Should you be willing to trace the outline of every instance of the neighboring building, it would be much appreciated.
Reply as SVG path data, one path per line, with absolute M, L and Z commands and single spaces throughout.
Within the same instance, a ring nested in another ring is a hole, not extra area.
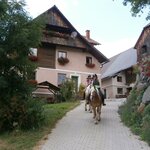
M 137 61 L 137 53 L 135 49 L 131 48 L 111 58 L 109 62 L 103 65 L 101 79 L 101 83 L 103 91 L 104 90 L 107 99 L 115 98 L 119 98 L 126 97 L 129 92 L 132 88 L 133 87 L 136 80 L 136 75 L 133 71 L 133 66 L 136 65 Z
M 140 62 L 142 58 L 146 57 L 150 57 L 150 24 L 149 24 L 145 26 L 142 31 L 141 34 L 138 39 L 134 47 L 136 50 L 137 48 L 137 52 L 138 62 Z
M 109 60 L 98 50 L 92 45 L 94 45 L 100 44 L 90 38 L 90 33 L 89 29 L 87 32 L 87 36 L 83 37 L 72 25 L 59 10 L 56 6 L 54 6 L 39 16 L 37 17 L 40 17 L 45 18 L 46 22 L 46 26 L 44 30 L 43 31 L 43 36 L 41 41 L 41 45 L 38 47 L 37 52 L 38 62 L 37 60 L 38 66 L 36 74 L 36 79 L 39 83 L 44 81 L 48 81 L 48 82 L 57 86 L 61 85 L 63 81 L 67 78 L 71 78 L 75 81 L 76 85 L 76 89 L 77 91 L 81 83 L 86 84 L 86 79 L 89 74 L 93 74 L 97 73 L 100 78 L 100 67 L 101 63 L 106 62 Z M 85 38 L 88 37 L 87 39 Z
M 150 24 L 149 24 L 145 26 L 142 31 L 141 34 L 138 39 L 136 43 L 134 48 L 137 49 L 138 64 L 139 70 L 139 77 L 137 82 L 141 82 L 143 83 L 150 84 Z

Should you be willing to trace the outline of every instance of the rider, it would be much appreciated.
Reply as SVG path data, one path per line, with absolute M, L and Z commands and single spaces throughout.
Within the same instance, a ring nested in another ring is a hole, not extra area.
M 92 84 L 92 76 L 90 75 L 88 75 L 87 80 L 87 86 L 85 87 L 87 87 Z M 83 94 L 83 99 L 85 99 L 85 90 Z
M 103 93 L 100 88 L 100 84 L 98 80 L 98 78 L 96 74 L 94 74 L 93 77 L 93 83 L 92 83 L 94 87 L 96 87 L 98 89 L 99 93 L 100 97 L 101 95 L 103 105 L 105 106 L 106 105 L 104 101 L 105 97 Z

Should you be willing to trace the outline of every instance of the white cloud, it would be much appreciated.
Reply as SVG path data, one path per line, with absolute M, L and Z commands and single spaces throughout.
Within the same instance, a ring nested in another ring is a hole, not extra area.
M 117 41 L 104 42 L 100 42 L 103 44 L 97 47 L 98 50 L 99 48 L 100 52 L 101 52 L 107 57 L 109 58 L 118 54 L 132 47 L 134 47 L 135 44 L 137 40 L 137 38 L 124 38 L 126 39 L 121 39 Z

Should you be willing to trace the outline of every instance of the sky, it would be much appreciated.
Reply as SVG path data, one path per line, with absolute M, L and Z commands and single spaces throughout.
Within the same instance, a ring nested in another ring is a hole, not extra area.
M 25 0 L 26 4 L 26 9 L 29 13 L 31 17 L 35 18 L 36 17 L 50 8 L 55 5 L 75 28 L 81 35 L 85 35 L 85 30 L 90 30 L 90 37 L 95 40 L 102 44 L 96 47 L 103 54 L 108 58 L 116 55 L 134 46 L 138 39 L 142 31 L 144 26 L 146 26 L 149 22 L 145 19 L 147 11 L 139 17 L 132 17 L 130 11 L 131 7 L 129 3 L 126 7 L 122 4 L 123 0 Z

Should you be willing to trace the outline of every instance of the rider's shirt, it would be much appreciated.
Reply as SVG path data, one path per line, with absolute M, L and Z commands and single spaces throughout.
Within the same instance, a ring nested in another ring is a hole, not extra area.
M 93 82 L 93 86 L 97 87 L 95 88 L 100 88 L 100 84 L 98 80 L 94 80 Z

